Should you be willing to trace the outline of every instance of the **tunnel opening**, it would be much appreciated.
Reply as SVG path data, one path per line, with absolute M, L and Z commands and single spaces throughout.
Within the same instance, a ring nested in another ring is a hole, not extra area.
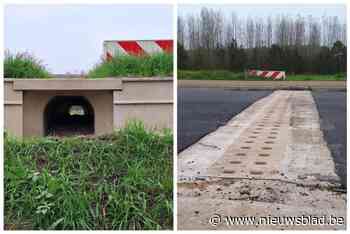
M 52 98 L 46 106 L 44 114 L 44 120 L 45 136 L 64 136 L 85 135 L 89 135 L 94 134 L 95 129 L 94 126 L 94 111 L 92 106 L 88 100 L 84 97 L 80 96 L 57 96 Z

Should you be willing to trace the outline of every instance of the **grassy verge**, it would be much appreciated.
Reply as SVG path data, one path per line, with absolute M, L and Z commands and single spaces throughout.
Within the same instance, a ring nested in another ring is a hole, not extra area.
M 162 134 L 146 131 L 141 123 L 133 123 L 126 128 L 114 134 L 93 139 L 81 138 L 47 138 L 20 140 L 5 136 L 5 224 L 6 229 L 94 229 L 171 229 L 173 213 L 172 202 L 173 191 L 172 170 L 172 135 L 168 132 Z
M 228 71 L 220 70 L 208 71 L 206 70 L 190 71 L 178 70 L 178 79 L 187 80 L 245 80 L 244 75 L 244 73 L 236 73 Z M 286 80 L 297 81 L 317 80 L 318 81 L 329 81 L 346 80 L 346 74 L 326 75 L 309 74 L 305 75 L 288 75 Z M 246 80 L 264 80 L 262 78 L 256 77 L 249 77 Z
M 240 80 L 244 79 L 244 74 L 242 73 L 236 73 L 228 71 L 222 70 L 212 70 L 214 71 L 204 70 L 190 71 L 178 70 L 178 79 L 191 80 Z
M 42 63 L 39 59 L 35 58 L 34 56 L 27 53 L 21 53 L 13 54 L 8 51 L 5 53 L 4 64 L 4 77 L 7 78 L 47 78 L 49 77 L 49 73 L 47 69 Z
M 104 60 L 100 63 L 96 65 L 93 69 L 88 72 L 88 77 L 91 78 L 116 77 L 127 76 L 145 77 L 158 76 L 171 76 L 173 69 L 173 56 L 170 54 L 158 54 L 150 56 L 141 56 L 137 57 L 133 56 L 122 56 L 114 57 L 111 61 Z

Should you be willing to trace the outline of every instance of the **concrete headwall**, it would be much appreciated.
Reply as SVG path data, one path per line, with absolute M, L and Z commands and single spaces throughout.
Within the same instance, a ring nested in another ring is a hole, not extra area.
M 12 134 L 16 136 L 22 137 L 23 135 L 23 92 L 21 91 L 17 91 L 13 89 L 14 82 L 9 80 L 5 80 L 4 87 L 4 122 L 5 129 L 11 133 Z
M 164 128 L 172 128 L 173 124 L 173 84 L 171 79 L 155 78 L 151 80 L 145 80 L 142 78 L 137 79 L 133 78 L 123 79 L 122 86 L 123 87 L 121 91 L 114 91 L 114 125 L 116 129 L 124 127 L 129 120 L 142 120 L 148 128 L 153 128 L 157 129 Z
M 95 115 L 94 126 L 96 135 L 102 135 L 123 127 L 131 120 L 138 120 L 143 121 L 146 127 L 154 129 L 168 128 L 172 128 L 173 124 L 173 81 L 169 78 L 137 78 L 88 80 L 87 79 L 50 79 L 46 80 L 40 79 L 5 79 L 5 105 L 4 109 L 5 113 L 5 128 L 10 134 L 21 137 L 39 136 L 43 136 L 45 132 L 44 125 L 44 115 L 45 109 L 50 100 L 56 96 L 81 96 L 87 99 L 93 107 Z

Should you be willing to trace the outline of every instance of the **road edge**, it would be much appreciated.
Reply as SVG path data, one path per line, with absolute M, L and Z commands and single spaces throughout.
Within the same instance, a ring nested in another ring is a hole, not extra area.
M 342 91 L 346 91 L 346 81 L 271 81 L 273 80 L 265 81 L 258 81 L 230 80 L 178 80 L 178 87 L 185 88 L 224 88 L 236 90 L 313 90 L 321 90 Z

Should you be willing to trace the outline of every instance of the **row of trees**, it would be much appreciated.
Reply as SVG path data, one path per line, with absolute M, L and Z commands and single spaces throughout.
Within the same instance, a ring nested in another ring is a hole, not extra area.
M 324 16 L 321 20 L 311 16 L 305 17 L 299 15 L 295 17 L 287 16 L 280 16 L 264 18 L 253 18 L 241 19 L 233 12 L 230 17 L 226 17 L 218 10 L 202 8 L 199 15 L 178 16 L 178 64 L 180 69 L 225 69 L 235 71 L 242 71 L 247 68 L 255 68 L 285 70 L 290 73 L 310 73 L 331 74 L 346 71 L 346 23 L 342 24 L 337 16 Z

